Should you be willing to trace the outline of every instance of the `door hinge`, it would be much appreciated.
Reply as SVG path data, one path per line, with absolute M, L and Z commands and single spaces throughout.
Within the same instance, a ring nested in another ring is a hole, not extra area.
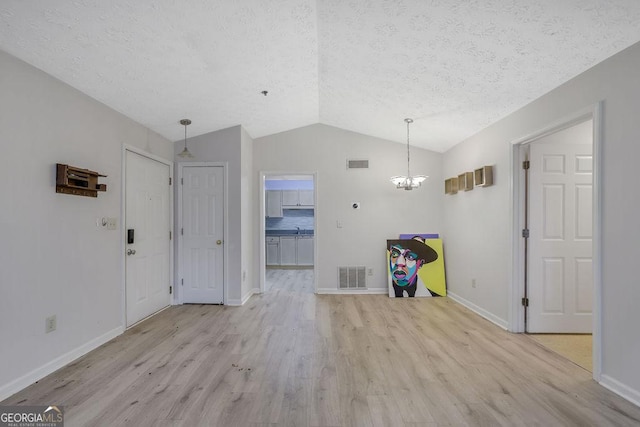
M 529 305 L 529 299 L 527 297 L 523 297 L 525 298 L 522 298 L 521 302 L 524 307 L 528 307 Z
M 184 235 L 184 230 L 185 229 L 181 228 L 181 235 Z
M 530 236 L 530 230 L 528 229 L 523 229 L 522 232 L 522 237 L 525 238 L 529 238 Z
M 172 179 L 173 178 L 169 177 L 169 185 L 172 185 Z
M 184 279 L 182 277 L 181 281 L 181 285 L 185 284 L 184 283 Z
M 184 181 L 182 177 L 181 179 L 181 185 L 185 184 L 184 183 Z
M 530 169 L 530 162 L 528 159 L 527 161 L 523 161 L 523 162 L 522 166 L 524 170 L 526 170 Z
M 169 235 L 170 241 L 172 238 L 172 233 L 173 232 L 169 231 Z
M 174 287 L 170 286 L 169 287 L 169 294 L 172 294 L 172 288 Z

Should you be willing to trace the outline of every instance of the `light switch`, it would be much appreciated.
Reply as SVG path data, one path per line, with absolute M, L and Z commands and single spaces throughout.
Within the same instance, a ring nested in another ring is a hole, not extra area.
M 106 229 L 111 230 L 116 230 L 117 228 L 117 218 L 111 217 L 107 218 L 106 219 Z

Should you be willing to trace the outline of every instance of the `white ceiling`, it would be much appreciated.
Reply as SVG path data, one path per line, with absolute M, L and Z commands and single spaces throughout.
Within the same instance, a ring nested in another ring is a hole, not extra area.
M 411 145 L 443 151 L 608 57 L 640 40 L 640 0 L 189 0 L 1 0 L 0 5 L 0 48 L 39 68 L 174 141 L 183 139 L 184 129 L 178 122 L 181 118 L 192 118 L 189 137 L 240 124 L 255 138 L 318 122 L 406 144 L 405 116 L 416 119 L 411 128 Z

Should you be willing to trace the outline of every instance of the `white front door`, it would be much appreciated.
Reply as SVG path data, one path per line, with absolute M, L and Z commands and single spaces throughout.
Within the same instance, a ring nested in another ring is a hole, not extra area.
M 224 258 L 223 242 L 224 236 L 224 170 L 222 166 L 182 166 L 182 253 L 182 287 L 184 303 L 202 303 L 223 304 L 224 300 L 223 274 Z
M 530 149 L 530 193 L 529 210 L 530 214 L 529 265 L 529 313 L 528 332 L 549 333 L 590 333 L 592 329 L 593 268 L 592 263 L 592 125 L 590 121 L 555 133 L 531 144 Z
M 126 170 L 125 197 L 125 255 L 126 324 L 130 326 L 170 304 L 170 233 L 171 229 L 170 218 L 170 166 L 127 150 L 125 156 Z M 128 242 L 131 234 L 132 243 Z

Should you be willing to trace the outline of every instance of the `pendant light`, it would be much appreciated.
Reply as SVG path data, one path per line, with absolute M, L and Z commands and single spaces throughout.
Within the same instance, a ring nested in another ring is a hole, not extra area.
M 187 119 L 183 119 L 179 121 L 179 123 L 184 126 L 184 130 L 185 134 L 184 139 L 184 147 L 183 151 L 178 154 L 178 157 L 185 158 L 192 158 L 194 157 L 189 151 L 187 147 L 187 126 L 191 124 L 191 120 Z
M 404 119 L 407 125 L 407 176 L 394 176 L 389 179 L 398 189 L 411 190 L 420 186 L 422 183 L 428 176 L 423 175 L 419 175 L 411 176 L 410 171 L 410 162 L 409 129 L 409 125 L 413 123 L 413 119 L 409 118 Z

